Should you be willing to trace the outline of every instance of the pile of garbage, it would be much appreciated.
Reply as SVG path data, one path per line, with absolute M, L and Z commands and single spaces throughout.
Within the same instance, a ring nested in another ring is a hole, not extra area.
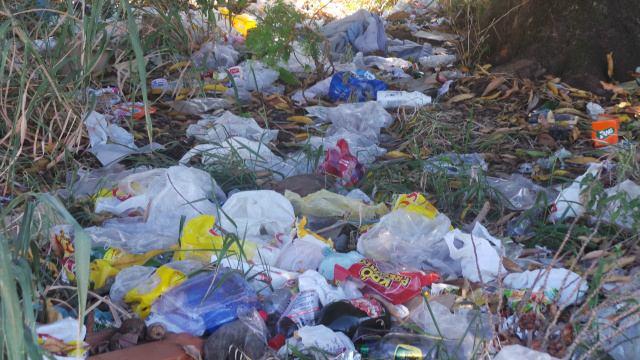
M 605 191 L 626 194 L 598 218 L 592 216 L 584 197 L 585 179 L 597 178 L 614 166 L 610 161 L 596 161 L 568 187 L 557 189 L 537 185 L 525 176 L 536 166 L 548 169 L 570 156 L 561 150 L 537 163 L 521 164 L 524 170 L 507 178 L 485 177 L 493 196 L 509 210 L 530 212 L 509 220 L 509 231 L 504 237 L 488 231 L 480 216 L 467 227 L 458 228 L 420 192 L 397 193 L 390 202 L 377 201 L 356 187 L 367 177 L 367 169 L 389 151 L 382 144 L 396 118 L 387 109 L 425 107 L 447 96 L 450 88 L 466 74 L 448 66 L 456 61 L 452 35 L 436 30 L 448 19 L 431 14 L 427 1 L 399 2 L 391 12 L 380 16 L 363 9 L 319 27 L 335 60 L 353 51 L 353 59 L 325 66 L 329 76 L 304 89 L 278 83 L 284 74 L 255 59 L 241 61 L 246 34 L 259 24 L 250 11 L 262 11 L 255 3 L 231 22 L 221 15 L 215 26 L 226 35 L 209 42 L 207 18 L 194 11 L 184 14 L 183 22 L 194 38 L 204 40 L 188 59 L 174 59 L 163 76 L 150 79 L 151 108 L 126 97 L 118 88 L 107 87 L 89 92 L 97 107 L 83 117 L 93 153 L 104 168 L 68 173 L 67 187 L 56 195 L 90 200 L 95 214 L 109 214 L 99 225 L 84 228 L 91 241 L 90 288 L 110 298 L 110 311 L 100 311 L 105 325 L 120 327 L 81 355 L 120 351 L 183 333 L 206 340 L 200 344 L 204 360 L 230 358 L 239 350 L 249 359 L 312 357 L 341 359 L 472 358 L 487 351 L 498 359 L 551 357 L 523 346 L 544 320 L 554 319 L 562 331 L 549 333 L 554 356 L 562 358 L 577 332 L 556 311 L 582 304 L 589 293 L 588 273 L 566 265 L 544 248 L 526 249 L 511 238 L 529 234 L 531 217 L 541 196 L 551 199 L 549 220 L 557 223 L 583 215 L 628 229 L 634 228 L 634 217 L 616 212 L 621 203 L 640 198 L 640 187 L 629 179 Z M 130 155 L 164 150 L 161 143 L 140 146 L 137 137 L 124 127 L 125 119 L 138 119 L 168 110 L 191 120 L 184 133 L 192 145 L 171 168 L 131 167 L 120 163 Z M 423 162 L 425 172 L 476 176 L 489 168 L 481 153 L 428 156 Z M 72 285 L 76 280 L 74 241 L 77 235 L 71 225 L 61 224 L 53 228 L 51 247 L 63 264 L 62 281 Z M 265 173 L 271 190 L 224 190 L 211 174 L 231 166 L 254 173 Z M 51 339 L 63 344 L 56 356 L 75 356 L 68 346 L 76 339 L 76 322 L 67 318 L 36 328 L 44 345 Z M 594 146 L 618 144 L 618 119 L 590 102 L 589 114 L 594 116 Z M 278 68 L 296 76 L 315 63 L 295 46 L 297 54 Z M 252 118 L 245 112 L 250 106 L 267 103 L 279 110 L 272 118 Z M 548 127 L 554 110 L 534 108 L 532 121 Z M 388 38 L 386 33 L 403 27 L 423 43 Z M 286 149 L 281 144 L 292 124 L 302 135 Z M 449 104 L 472 99 L 469 93 L 450 98 Z M 510 337 L 499 344 L 493 340 L 508 333 Z M 151 59 L 161 65 L 168 59 Z M 607 322 L 604 312 L 597 319 Z

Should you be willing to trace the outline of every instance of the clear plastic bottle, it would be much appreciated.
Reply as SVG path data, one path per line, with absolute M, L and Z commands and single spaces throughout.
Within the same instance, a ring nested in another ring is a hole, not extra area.
M 405 333 L 389 333 L 376 343 L 372 344 L 363 345 L 359 347 L 359 351 L 362 355 L 364 359 L 383 359 L 387 360 L 422 359 L 438 359 L 438 347 L 436 343 L 433 339 L 422 335 Z

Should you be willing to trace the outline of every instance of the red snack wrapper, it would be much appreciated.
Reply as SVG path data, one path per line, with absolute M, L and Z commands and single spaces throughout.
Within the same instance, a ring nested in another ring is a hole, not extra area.
M 353 264 L 347 269 L 339 265 L 335 265 L 334 272 L 335 281 L 343 281 L 349 277 L 363 283 L 372 292 L 380 295 L 389 301 L 394 304 L 401 304 L 405 303 L 422 292 L 422 287 L 433 283 L 439 280 L 441 276 L 436 272 L 431 272 L 427 273 L 420 271 L 393 271 L 393 269 L 386 269 L 389 265 L 381 267 L 373 259 L 363 259 L 358 262 Z
M 366 170 L 365 166 L 358 161 L 356 157 L 351 154 L 349 148 L 348 144 L 343 138 L 337 141 L 337 147 L 333 147 L 329 149 L 324 160 L 318 167 L 318 172 L 324 174 L 330 174 L 345 180 L 345 186 L 348 187 L 355 185 L 363 176 Z

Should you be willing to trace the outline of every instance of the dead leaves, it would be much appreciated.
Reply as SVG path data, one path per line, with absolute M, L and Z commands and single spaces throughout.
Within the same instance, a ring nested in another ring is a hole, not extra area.
M 502 76 L 501 76 L 495 79 L 487 86 L 482 94 L 482 97 L 486 96 L 487 94 L 496 89 L 503 83 L 507 80 Z
M 612 91 L 614 94 L 619 95 L 628 95 L 629 93 L 628 91 L 619 86 L 618 86 L 611 84 L 605 83 L 604 81 L 600 81 L 601 84 L 605 90 Z
M 473 94 L 459 94 L 461 95 L 457 95 L 451 98 L 447 101 L 447 105 L 449 106 L 454 103 L 459 102 L 470 99 L 475 97 L 475 95 Z

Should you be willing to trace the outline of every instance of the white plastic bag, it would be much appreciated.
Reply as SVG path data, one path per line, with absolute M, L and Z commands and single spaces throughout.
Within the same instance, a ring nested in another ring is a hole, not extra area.
M 555 300 L 559 305 L 567 301 L 567 306 L 581 301 L 588 288 L 588 284 L 582 280 L 581 276 L 566 269 L 559 268 L 550 270 L 546 284 L 547 270 L 542 269 L 517 273 L 513 273 L 506 276 L 503 281 L 504 286 L 514 289 L 526 289 L 531 288 L 534 292 L 544 287 L 546 291 L 553 293 L 557 290 L 563 290 Z
M 317 269 L 325 256 L 323 249 L 329 245 L 317 239 L 310 235 L 307 235 L 300 239 L 297 239 L 283 247 L 279 258 L 276 264 L 276 267 L 289 271 L 296 271 L 312 269 Z
M 516 359 L 537 360 L 558 360 L 558 358 L 553 357 L 546 353 L 534 350 L 521 345 L 508 345 L 503 347 L 493 360 L 512 360 Z
M 460 260 L 462 267 L 462 275 L 471 281 L 478 282 L 489 282 L 496 279 L 499 271 L 502 274 L 508 273 L 504 267 L 500 268 L 500 257 L 498 252 L 492 247 L 490 242 L 486 238 L 479 236 L 482 232 L 474 230 L 474 235 L 466 234 L 456 228 L 445 235 L 444 239 L 449 249 L 451 258 Z M 455 242 L 462 242 L 462 247 L 458 248 Z M 482 225 L 476 224 L 476 228 Z M 480 273 L 478 271 L 479 267 Z
M 244 191 L 233 194 L 225 203 L 222 207 L 223 214 L 220 217 L 220 223 L 222 228 L 229 232 L 237 233 L 242 238 L 246 235 L 258 235 L 263 234 L 274 235 L 278 233 L 288 233 L 295 220 L 295 216 L 293 208 L 291 204 L 283 195 L 271 190 L 258 190 L 254 191 Z
M 319 325 L 315 326 L 304 326 L 297 331 L 302 344 L 306 348 L 313 347 L 318 348 L 333 354 L 338 355 L 347 351 L 354 351 L 355 348 L 348 336 L 341 332 L 334 332 L 324 325 Z
M 335 287 L 328 284 L 327 280 L 315 270 L 310 269 L 304 272 L 298 279 L 298 284 L 300 291 L 314 290 L 318 293 L 320 301 L 324 307 L 325 306 L 336 301 L 347 299 L 345 292 L 341 287 Z
M 246 118 L 235 115 L 226 110 L 222 116 L 215 118 L 209 117 L 197 122 L 199 123 L 189 125 L 186 131 L 186 135 L 192 135 L 201 140 L 217 143 L 221 143 L 231 137 L 238 136 L 254 141 L 266 144 L 274 140 L 278 134 L 278 130 L 268 130 L 260 127 L 253 118 Z
M 584 174 L 576 178 L 574 182 L 569 186 L 561 191 L 552 207 L 551 213 L 549 216 L 549 220 L 553 222 L 561 221 L 565 218 L 570 217 L 579 217 L 583 212 L 584 197 L 580 193 L 586 188 L 580 185 L 581 181 L 589 174 L 596 176 L 603 169 L 607 162 L 606 160 L 605 162 L 591 164 L 590 166 Z

